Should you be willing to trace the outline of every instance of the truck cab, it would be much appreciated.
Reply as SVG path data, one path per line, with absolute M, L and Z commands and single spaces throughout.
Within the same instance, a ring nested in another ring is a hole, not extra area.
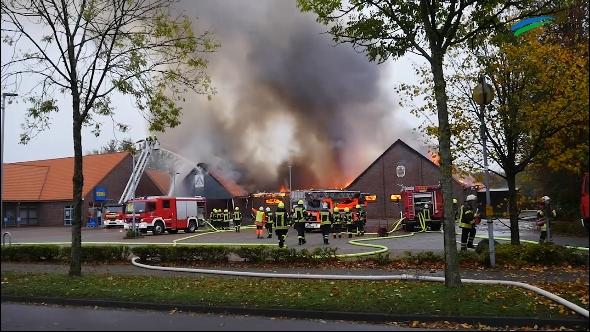
M 117 227 L 125 227 L 125 206 L 121 204 L 114 204 L 112 205 L 106 205 L 105 210 L 103 223 L 106 228 Z
M 131 199 L 126 205 L 126 220 L 125 229 L 133 228 L 133 223 L 143 233 L 150 231 L 155 235 L 161 234 L 167 231 L 170 235 L 182 230 L 186 233 L 192 233 L 203 223 L 205 218 L 204 214 L 206 209 L 205 198 L 201 197 L 178 197 L 153 196 Z
M 413 186 L 411 187 L 403 187 L 401 193 L 402 213 L 403 219 L 402 224 L 402 228 L 409 232 L 414 232 L 417 228 L 424 231 L 428 230 L 435 231 L 440 230 L 444 214 L 443 211 L 443 205 L 442 190 L 440 186 Z

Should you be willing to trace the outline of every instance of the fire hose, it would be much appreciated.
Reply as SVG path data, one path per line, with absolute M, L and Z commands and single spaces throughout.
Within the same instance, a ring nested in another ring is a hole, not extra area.
M 279 273 L 255 272 L 205 269 L 187 268 L 169 267 L 155 266 L 143 264 L 138 262 L 139 257 L 133 257 L 131 261 L 133 265 L 142 268 L 154 270 L 196 273 L 206 274 L 223 275 L 246 277 L 273 278 L 292 279 L 314 279 L 337 280 L 404 280 L 419 281 L 444 282 L 446 278 L 442 277 L 423 276 L 410 274 L 392 275 L 381 275 L 377 276 L 371 275 L 344 275 L 322 274 L 301 274 Z M 553 301 L 562 305 L 589 319 L 589 311 L 559 296 L 532 285 L 520 282 L 505 280 L 489 280 L 467 279 L 460 279 L 465 283 L 501 285 L 514 286 L 524 288 L 546 297 Z

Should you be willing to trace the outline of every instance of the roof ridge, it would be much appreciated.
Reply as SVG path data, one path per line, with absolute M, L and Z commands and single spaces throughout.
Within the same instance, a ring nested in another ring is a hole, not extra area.
M 67 157 L 61 157 L 45 159 L 29 160 L 25 161 L 21 161 L 10 163 L 3 163 L 6 165 L 14 165 L 33 166 L 45 166 L 43 165 L 22 165 L 24 164 L 36 162 L 40 162 L 57 160 L 66 159 L 72 159 L 76 157 L 74 156 L 71 156 Z M 88 154 L 81 156 L 84 157 L 95 156 L 99 156 L 115 154 L 120 154 L 125 153 L 130 154 L 130 152 L 126 151 L 120 151 L 116 152 L 112 152 L 96 154 Z

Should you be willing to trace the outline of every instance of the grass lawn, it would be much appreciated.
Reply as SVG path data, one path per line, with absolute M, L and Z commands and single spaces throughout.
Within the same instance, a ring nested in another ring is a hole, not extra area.
M 128 276 L 88 273 L 79 278 L 72 278 L 60 273 L 32 273 L 2 272 L 1 295 L 52 297 L 179 304 L 189 304 L 207 306 L 232 306 L 254 308 L 286 308 L 311 310 L 344 311 L 399 314 L 542 317 L 577 317 L 573 312 L 534 293 L 523 289 L 504 286 L 478 285 L 466 284 L 460 289 L 448 289 L 441 283 L 398 281 L 343 281 L 243 278 L 188 276 L 167 277 L 145 276 Z

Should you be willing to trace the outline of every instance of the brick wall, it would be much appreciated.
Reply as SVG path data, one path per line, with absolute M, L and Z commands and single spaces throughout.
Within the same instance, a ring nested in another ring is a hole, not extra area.
M 406 186 L 427 185 L 438 185 L 440 176 L 440 170 L 438 166 L 404 143 L 398 140 L 362 174 L 347 189 L 371 193 L 377 195 L 377 202 L 369 203 L 367 213 L 369 218 L 398 218 L 400 214 L 400 210 L 397 204 L 391 202 L 389 198 L 391 194 L 400 194 L 401 184 Z M 461 185 L 453 180 L 453 195 L 462 201 L 463 196 L 463 191 Z M 405 166 L 405 176 L 401 178 L 397 178 L 396 169 L 398 165 Z

